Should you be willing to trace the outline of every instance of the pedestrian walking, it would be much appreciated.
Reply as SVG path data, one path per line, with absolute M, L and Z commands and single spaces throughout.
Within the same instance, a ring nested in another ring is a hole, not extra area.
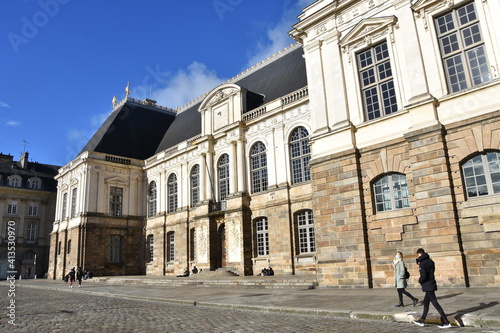
M 73 282 L 75 279 L 75 268 L 73 267 L 68 274 L 69 280 L 69 288 L 73 288 Z
M 395 286 L 397 289 L 398 294 L 399 302 L 395 307 L 404 307 L 403 298 L 403 294 L 409 297 L 412 300 L 414 308 L 418 302 L 418 299 L 413 296 L 407 291 L 405 289 L 407 286 L 407 279 L 408 277 L 406 273 L 407 271 L 403 260 L 403 256 L 402 252 L 397 251 L 393 262 L 393 266 L 395 271 Z
M 84 275 L 84 272 L 81 267 L 78 267 L 78 268 L 76 272 L 76 279 L 78 282 L 78 288 L 80 288 L 81 287 L 82 279 Z
M 437 285 L 434 274 L 435 270 L 435 263 L 430 258 L 428 254 L 421 247 L 417 251 L 418 258 L 415 260 L 419 266 L 420 277 L 419 278 L 419 282 L 425 295 L 423 302 L 424 307 L 422 317 L 418 320 L 412 322 L 419 326 L 425 326 L 425 320 L 429 310 L 429 305 L 431 302 L 441 317 L 441 325 L 438 325 L 439 328 L 450 328 L 451 326 L 442 308 L 438 302 L 435 293 L 437 289 Z

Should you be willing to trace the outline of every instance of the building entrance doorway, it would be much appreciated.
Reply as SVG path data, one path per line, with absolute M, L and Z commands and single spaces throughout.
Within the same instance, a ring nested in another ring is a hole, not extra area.
M 220 256 L 219 260 L 218 260 L 220 264 L 218 268 L 221 268 L 226 267 L 226 241 L 225 224 L 223 223 L 219 226 L 218 231 L 218 238 L 219 242 Z

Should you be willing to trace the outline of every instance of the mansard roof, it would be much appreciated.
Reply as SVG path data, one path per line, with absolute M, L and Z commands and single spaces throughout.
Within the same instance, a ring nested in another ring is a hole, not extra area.
M 144 104 L 137 100 L 127 97 L 122 105 L 117 107 L 110 115 L 80 152 L 92 151 L 138 159 L 146 159 L 150 157 L 154 154 L 166 131 L 173 122 L 175 118 L 175 111 L 168 109 Z
M 252 103 L 245 108 L 249 111 L 288 94 L 301 88 L 307 86 L 307 82 L 305 61 L 301 44 L 294 44 L 294 45 L 275 55 L 235 77 L 225 83 L 231 83 L 247 89 L 251 98 L 247 98 L 247 103 Z M 201 116 L 198 110 L 202 102 L 202 98 L 198 101 L 191 104 L 185 109 L 179 112 L 173 124 L 170 126 L 158 147 L 156 153 L 170 148 L 182 142 L 201 134 Z
M 21 176 L 22 182 L 21 188 L 28 188 L 27 180 L 34 177 L 42 179 L 42 190 L 55 192 L 56 190 L 57 183 L 54 178 L 58 173 L 60 166 L 39 163 L 37 162 L 28 162 L 28 152 L 25 152 L 19 161 L 14 161 L 12 155 L 7 155 L 0 153 L 0 186 L 8 186 L 8 177 L 15 175 Z M 23 162 L 21 159 L 27 159 Z

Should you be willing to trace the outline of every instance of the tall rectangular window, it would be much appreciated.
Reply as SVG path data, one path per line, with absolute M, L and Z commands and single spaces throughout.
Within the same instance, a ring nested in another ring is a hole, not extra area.
M 26 240 L 28 244 L 32 244 L 35 243 L 36 237 L 36 223 L 28 223 L 27 234 L 27 240 Z
M 398 110 L 392 72 L 387 44 L 387 42 L 383 42 L 362 52 L 357 55 L 360 81 L 362 93 L 363 103 L 367 120 L 373 120 L 390 114 Z
M 7 213 L 11 215 L 16 215 L 17 213 L 17 202 L 15 201 L 13 201 L 8 204 Z
M 63 221 L 66 217 L 67 211 L 67 201 L 68 193 L 64 193 L 63 195 L 62 208 L 62 219 Z
M 297 214 L 297 225 L 299 246 L 299 254 L 310 253 L 315 252 L 315 236 L 314 225 L 313 214 L 311 210 L 307 210 Z
M 471 2 L 436 18 L 435 21 L 443 63 L 450 92 L 458 92 L 471 87 L 490 81 L 491 77 L 478 17 L 475 8 L 475 4 Z
M 29 207 L 28 208 L 28 215 L 31 216 L 37 216 L 38 214 L 38 205 L 35 203 L 30 203 Z
M 121 217 L 122 215 L 123 190 L 123 188 L 117 187 L 110 187 L 110 198 L 109 196 L 110 204 L 110 215 L 116 217 Z
M 190 260 L 192 261 L 196 260 L 196 233 L 195 228 L 191 228 L 190 231 Z
M 149 261 L 152 262 L 154 258 L 154 237 L 153 235 L 149 235 L 148 237 L 149 255 Z
M 122 236 L 118 235 L 110 235 L 109 237 L 108 254 L 108 261 L 112 263 L 117 263 L 121 262 L 121 255 Z
M 200 178 L 199 180 L 200 174 L 200 169 L 199 165 L 195 165 L 192 170 L 191 173 L 191 206 L 194 207 L 200 200 Z
M 76 213 L 77 195 L 77 188 L 73 188 L 72 193 L 71 211 L 71 218 L 72 218 L 76 217 Z
M 173 262 L 175 259 L 175 243 L 174 232 L 169 232 L 167 235 L 167 261 L 169 262 Z
M 269 254 L 269 242 L 268 225 L 268 221 L 266 217 L 264 217 L 256 219 L 255 224 L 256 235 L 257 253 L 258 256 L 268 256 Z

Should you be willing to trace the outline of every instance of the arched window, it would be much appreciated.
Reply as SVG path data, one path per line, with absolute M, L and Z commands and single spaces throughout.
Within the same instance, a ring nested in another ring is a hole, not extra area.
M 200 168 L 198 164 L 192 168 L 191 173 L 191 206 L 194 207 L 200 200 L 200 178 L 199 180 L 200 174 Z
M 398 174 L 394 173 L 394 174 L 385 175 L 375 182 L 373 184 L 373 189 L 376 212 L 381 212 L 409 208 L 410 206 L 408 187 L 405 174 Z
M 153 217 L 156 215 L 157 211 L 157 188 L 156 183 L 155 181 L 151 181 L 149 186 L 148 205 L 148 217 Z
M 292 179 L 293 183 L 299 183 L 311 180 L 310 179 L 310 172 L 308 168 L 308 164 L 311 157 L 310 154 L 309 140 L 308 138 L 309 134 L 307 130 L 303 127 L 297 127 L 292 133 L 290 137 L 290 154 L 292 173 Z
M 173 262 L 175 259 L 175 236 L 174 232 L 168 232 L 167 235 L 167 261 L 169 262 Z
M 266 191 L 268 187 L 267 157 L 266 148 L 262 142 L 258 142 L 253 145 L 250 154 L 251 177 L 252 179 L 252 190 L 254 194 L 259 192 Z
M 268 225 L 268 221 L 267 217 L 259 217 L 254 220 L 255 226 L 255 231 L 257 250 L 257 256 L 269 256 L 269 240 Z
M 176 211 L 178 203 L 178 191 L 177 178 L 176 174 L 171 174 L 168 178 L 168 209 L 168 213 Z
M 225 200 L 229 193 L 229 155 L 227 154 L 223 154 L 219 160 L 218 165 L 218 170 L 219 192 L 219 201 L 221 201 Z
M 9 186 L 13 187 L 18 188 L 22 186 L 22 181 L 21 177 L 17 175 L 14 175 L 9 177 Z
M 466 188 L 467 197 L 471 198 L 480 196 L 491 195 L 500 193 L 500 152 L 489 152 L 477 155 L 468 160 L 462 165 L 462 169 Z
M 315 236 L 314 225 L 313 212 L 310 210 L 305 210 L 296 214 L 296 222 L 298 237 L 297 236 L 298 244 L 298 253 L 301 254 L 311 253 L 315 252 Z
M 33 177 L 28 180 L 30 190 L 31 189 L 40 190 L 41 188 L 41 183 L 42 185 L 41 179 L 37 177 Z

